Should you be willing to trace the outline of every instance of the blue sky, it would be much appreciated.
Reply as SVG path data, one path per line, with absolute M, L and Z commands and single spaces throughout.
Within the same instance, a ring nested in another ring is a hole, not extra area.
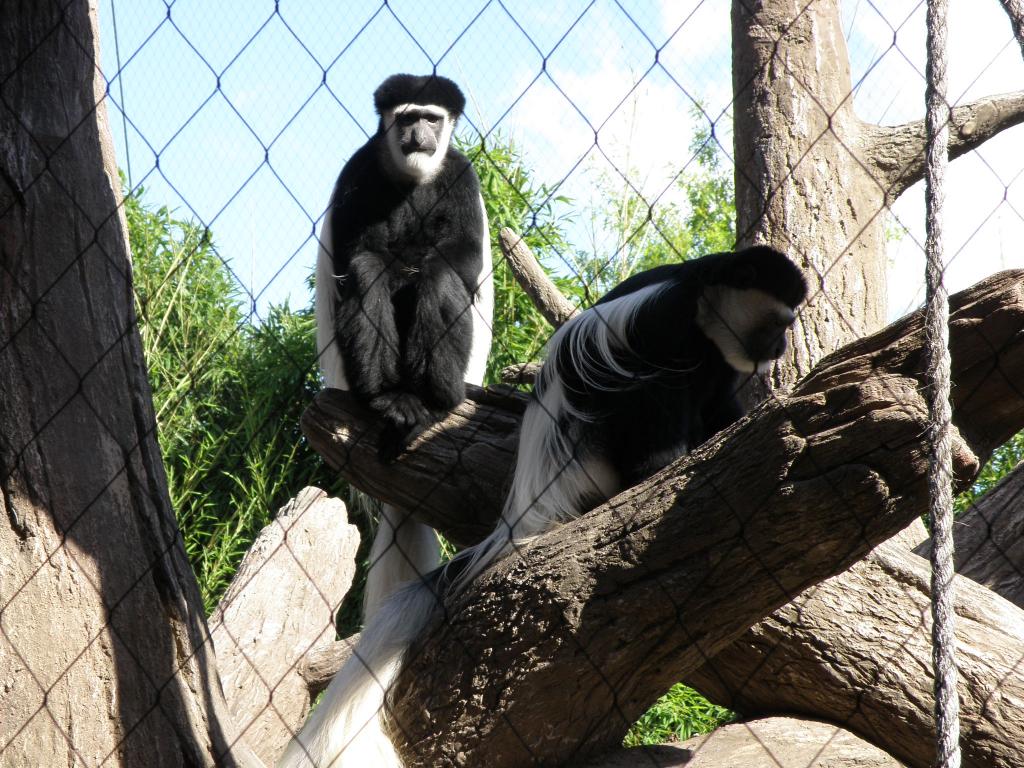
M 725 147 L 730 147 L 729 3 L 725 0 L 565 0 L 458 0 L 454 2 L 281 0 L 280 4 L 259 0 L 100 0 L 103 69 L 111 80 L 109 114 L 121 167 L 147 189 L 147 199 L 211 226 L 218 246 L 260 313 L 270 301 L 304 305 L 309 299 L 304 283 L 315 258 L 313 231 L 341 165 L 375 128 L 371 92 L 389 73 L 438 71 L 458 81 L 470 99 L 462 129 L 466 134 L 499 130 L 517 140 L 539 181 L 557 185 L 582 208 L 592 201 L 595 175 L 629 167 L 648 195 L 657 196 L 688 157 L 693 98 L 702 100 Z M 950 284 L 958 289 L 998 268 L 1024 265 L 1018 245 L 1024 236 L 1024 158 L 1019 127 L 953 165 L 950 182 Z M 892 123 L 919 117 L 923 113 L 924 2 L 847 0 L 843 8 L 857 90 L 855 102 L 862 117 Z M 1024 63 L 997 0 L 953 0 L 951 25 L 952 93 L 965 99 L 1024 87 Z M 901 314 L 920 300 L 921 193 L 914 189 L 895 209 L 910 233 L 892 245 L 891 316 Z

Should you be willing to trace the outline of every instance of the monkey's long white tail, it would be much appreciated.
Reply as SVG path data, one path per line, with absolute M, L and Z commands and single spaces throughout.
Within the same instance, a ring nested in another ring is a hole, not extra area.
M 384 604 L 364 630 L 352 656 L 332 680 L 324 696 L 302 729 L 291 741 L 277 764 L 277 768 L 402 768 L 402 763 L 384 727 L 385 697 L 399 670 L 406 650 L 426 627 L 437 605 L 437 597 L 430 585 L 416 581 L 400 589 Z

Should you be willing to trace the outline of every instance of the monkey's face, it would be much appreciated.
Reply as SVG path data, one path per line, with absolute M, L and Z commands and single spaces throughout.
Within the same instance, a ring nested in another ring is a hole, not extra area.
M 785 334 L 796 318 L 794 309 L 781 300 L 759 289 L 722 286 L 709 286 L 698 303 L 697 323 L 707 337 L 716 345 L 729 366 L 741 373 L 762 373 L 767 371 L 773 361 L 785 353 L 787 346 Z
M 386 111 L 382 117 L 386 130 L 386 139 L 394 169 L 418 182 L 429 181 L 440 168 L 446 154 L 453 127 L 453 121 L 447 110 L 435 105 L 404 104 Z

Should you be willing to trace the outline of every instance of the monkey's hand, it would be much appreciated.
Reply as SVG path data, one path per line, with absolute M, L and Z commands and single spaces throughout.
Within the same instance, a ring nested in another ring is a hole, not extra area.
M 370 406 L 380 414 L 384 423 L 378 443 L 378 458 L 385 463 L 390 463 L 400 456 L 416 436 L 431 424 L 439 420 L 440 416 L 430 411 L 418 396 L 408 392 L 395 391 L 383 394 L 370 401 Z

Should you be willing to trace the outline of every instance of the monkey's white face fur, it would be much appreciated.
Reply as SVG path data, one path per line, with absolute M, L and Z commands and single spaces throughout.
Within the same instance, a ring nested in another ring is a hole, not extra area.
M 410 104 L 398 105 L 383 112 L 381 117 L 386 130 L 386 142 L 393 169 L 398 173 L 418 183 L 429 181 L 437 174 L 443 164 L 455 122 L 447 110 L 437 105 Z
M 758 289 L 740 289 L 723 286 L 707 288 L 698 303 L 697 324 L 708 338 L 716 345 L 729 366 L 741 373 L 763 373 L 769 369 L 773 361 L 781 356 L 786 350 L 785 332 L 795 319 L 794 311 L 778 299 Z

